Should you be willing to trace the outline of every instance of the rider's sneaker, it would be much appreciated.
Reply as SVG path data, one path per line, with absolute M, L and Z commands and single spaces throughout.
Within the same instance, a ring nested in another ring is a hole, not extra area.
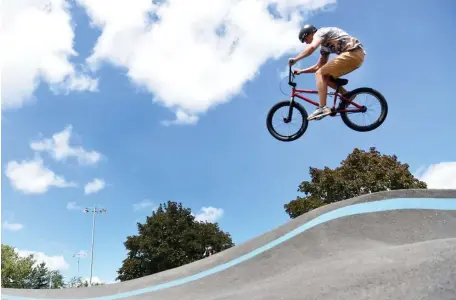
M 308 120 L 318 119 L 319 120 L 326 116 L 327 115 L 331 113 L 331 109 L 326 106 L 322 107 L 320 107 L 311 114 L 307 119 Z

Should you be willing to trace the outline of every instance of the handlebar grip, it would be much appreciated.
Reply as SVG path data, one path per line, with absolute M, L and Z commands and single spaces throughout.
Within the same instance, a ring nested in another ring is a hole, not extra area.
M 289 65 L 289 73 L 288 77 L 289 81 L 288 79 L 288 84 L 293 87 L 296 87 L 297 84 L 296 83 L 292 81 L 291 77 L 293 77 L 294 79 L 295 75 L 292 71 L 292 67 L 293 66 Z

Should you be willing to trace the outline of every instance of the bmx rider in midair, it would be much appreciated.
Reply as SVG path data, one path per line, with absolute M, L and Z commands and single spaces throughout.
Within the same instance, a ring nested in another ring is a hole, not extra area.
M 303 52 L 296 57 L 288 59 L 290 66 L 294 65 L 297 61 L 309 56 L 321 45 L 320 57 L 315 65 L 304 69 L 293 71 L 297 75 L 304 73 L 316 73 L 316 79 L 319 98 L 319 107 L 307 119 L 312 120 L 316 118 L 320 119 L 331 113 L 331 109 L 326 106 L 327 92 L 328 85 L 335 90 L 337 85 L 329 80 L 329 77 L 338 78 L 353 71 L 361 66 L 364 60 L 366 54 L 361 43 L 358 39 L 351 36 L 341 29 L 336 27 L 325 27 L 318 29 L 310 23 L 303 26 L 299 33 L 299 40 L 309 45 Z M 328 63 L 329 56 L 331 53 L 339 55 L 334 59 Z M 347 92 L 343 87 L 339 87 L 341 94 L 346 94 Z

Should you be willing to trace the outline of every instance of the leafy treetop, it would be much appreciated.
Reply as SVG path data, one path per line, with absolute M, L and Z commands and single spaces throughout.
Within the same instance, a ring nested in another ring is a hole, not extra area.
M 295 218 L 309 211 L 324 205 L 365 194 L 388 190 L 407 189 L 427 189 L 426 183 L 417 179 L 410 173 L 408 164 L 400 162 L 396 155 L 383 155 L 372 146 L 368 151 L 364 151 L 357 148 L 342 161 L 339 167 L 332 169 L 325 167 L 321 169 L 310 167 L 310 173 L 311 181 L 303 181 L 299 186 L 298 191 L 304 193 L 305 197 L 298 196 L 297 198 L 284 205 L 285 211 L 291 218 Z
M 196 221 L 190 209 L 183 207 L 182 203 L 169 201 L 166 203 L 160 204 L 157 210 L 152 212 L 152 216 L 147 216 L 145 224 L 137 223 L 138 235 L 128 236 L 124 244 L 128 252 L 127 257 L 118 271 L 118 275 L 117 279 L 121 281 L 130 280 L 181 266 L 193 262 L 202 258 L 206 246 L 211 246 L 217 253 L 233 246 L 230 234 L 221 231 L 217 223 L 201 222 Z

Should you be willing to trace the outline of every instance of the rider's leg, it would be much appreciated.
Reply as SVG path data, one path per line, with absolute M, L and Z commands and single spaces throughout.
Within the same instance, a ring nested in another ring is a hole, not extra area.
M 318 91 L 320 108 L 322 108 L 326 107 L 327 92 L 327 88 L 329 79 L 329 75 L 327 74 L 323 74 L 320 68 L 316 73 L 317 89 Z
M 364 52 L 361 48 L 356 50 L 342 53 L 333 60 L 326 64 L 316 72 L 317 88 L 318 90 L 320 107 L 307 118 L 310 120 L 318 117 L 319 118 L 323 117 L 331 113 L 330 109 L 326 107 L 327 91 L 327 87 L 330 83 L 328 81 L 329 76 L 333 76 L 335 78 L 341 77 L 343 75 L 347 74 L 360 67 L 364 60 Z M 344 89 L 340 91 L 344 94 Z
M 339 89 L 339 94 L 344 95 L 346 95 L 348 92 L 344 87 L 340 86 Z M 332 81 L 329 80 L 328 82 L 328 86 L 335 90 L 337 89 L 337 85 Z M 340 102 L 337 108 L 335 109 L 340 110 L 344 109 L 344 103 L 345 102 L 341 101 Z
M 317 88 L 319 97 L 319 107 L 306 119 L 311 120 L 315 118 L 321 118 L 331 113 L 331 109 L 326 106 L 327 90 L 329 78 L 329 74 L 323 74 L 320 68 L 316 73 Z
M 328 80 L 328 86 L 335 90 L 337 89 L 337 85 L 333 82 Z M 341 86 L 340 88 L 339 86 L 339 93 L 342 94 L 346 94 L 348 92 L 345 88 Z

